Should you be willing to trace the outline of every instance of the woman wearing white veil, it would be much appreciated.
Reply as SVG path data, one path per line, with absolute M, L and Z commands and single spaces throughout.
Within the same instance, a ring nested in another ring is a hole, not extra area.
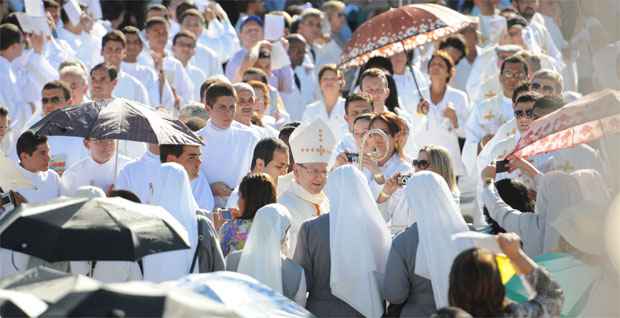
M 306 283 L 303 268 L 285 256 L 288 251 L 287 243 L 289 230 L 291 223 L 291 217 L 287 207 L 276 203 L 264 206 L 257 211 L 253 221 L 252 226 L 243 250 L 233 252 L 226 257 L 226 269 L 249 275 L 276 291 L 301 305 L 305 305 Z
M 482 172 L 483 180 L 486 184 L 483 189 L 482 198 L 491 218 L 507 231 L 516 233 L 522 238 L 523 248 L 528 256 L 535 257 L 555 250 L 558 246 L 560 239 L 559 234 L 551 225 L 564 211 L 582 203 L 583 196 L 576 178 L 561 171 L 552 171 L 539 177 L 537 181 L 537 195 L 534 213 L 523 213 L 508 206 L 499 196 L 493 182 L 485 181 L 495 179 L 495 166 L 488 166 Z
M 199 208 L 194 198 L 190 184 L 188 175 L 183 166 L 176 163 L 165 163 L 161 165 L 159 176 L 154 185 L 153 205 L 157 205 L 163 208 L 176 218 L 187 231 L 187 233 L 179 233 L 186 236 L 190 245 L 190 249 L 186 249 L 155 254 L 144 257 L 144 281 L 160 282 L 177 279 L 190 273 L 190 269 L 192 261 L 197 245 L 198 240 L 196 212 Z
M 384 311 L 383 299 L 380 291 L 381 283 L 377 278 L 385 271 L 385 264 L 390 243 L 390 234 L 374 200 L 364 174 L 352 165 L 346 165 L 331 171 L 327 183 L 326 191 L 330 204 L 330 212 L 303 223 L 299 233 L 294 260 L 304 268 L 309 293 L 306 308 L 316 316 L 381 317 Z
M 453 241 L 451 235 L 469 230 L 445 180 L 439 175 L 430 171 L 422 171 L 413 175 L 409 181 L 405 190 L 409 206 L 415 213 L 417 222 L 395 237 L 392 246 L 388 260 L 384 285 L 384 292 L 386 300 L 392 304 L 398 305 L 403 304 L 401 316 L 430 316 L 437 309 L 448 305 L 449 274 L 453 259 L 462 251 L 472 246 L 469 241 Z

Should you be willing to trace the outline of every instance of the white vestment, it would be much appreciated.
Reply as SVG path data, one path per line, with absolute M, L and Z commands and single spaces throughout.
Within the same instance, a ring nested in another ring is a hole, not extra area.
M 420 71 L 417 67 L 408 65 L 402 74 L 393 74 L 393 78 L 395 83 L 399 98 L 402 103 L 399 103 L 401 107 L 411 114 L 415 114 L 417 111 L 417 102 L 419 99 L 419 95 L 417 89 L 418 87 L 422 91 L 429 87 L 430 83 L 426 75 Z M 417 87 L 415 86 L 417 81 Z
M 345 99 L 339 97 L 330 114 L 327 113 L 326 107 L 323 98 L 309 105 L 307 105 L 302 117 L 302 123 L 310 123 L 319 118 L 326 122 L 330 128 L 337 142 L 341 140 L 342 136 L 348 132 L 348 125 L 344 117 L 345 113 L 344 103 L 345 105 Z
M 192 82 L 193 87 L 192 94 L 192 101 L 200 103 L 200 90 L 201 86 L 208 77 L 200 68 L 196 66 L 188 63 L 185 67 L 186 71 Z
M 157 178 L 161 164 L 159 156 L 147 151 L 140 159 L 130 162 L 121 169 L 115 185 L 115 189 L 121 189 L 130 191 L 137 195 L 141 202 L 145 204 L 151 204 L 154 190 L 154 183 Z
M 281 93 L 281 97 L 286 109 L 290 116 L 290 120 L 295 121 L 300 121 L 306 108 L 306 106 L 316 101 L 319 93 L 318 81 L 316 77 L 316 73 L 312 64 L 308 65 L 304 64 L 294 68 L 294 76 L 297 76 L 300 86 L 294 85 L 290 91 Z
M 496 45 L 499 41 L 501 34 L 506 30 L 507 26 L 505 18 L 499 15 L 494 15 L 490 16 L 480 15 L 479 17 L 481 38 L 480 41 L 480 45 L 483 47 L 487 47 Z
M 128 74 L 132 75 L 134 78 L 139 79 L 146 89 L 151 105 L 156 108 L 162 106 L 168 109 L 172 109 L 174 106 L 174 98 L 170 84 L 166 81 L 163 86 L 160 93 L 158 76 L 152 67 L 147 66 L 137 63 L 131 63 L 121 62 L 121 69 Z
M 207 78 L 217 75 L 223 74 L 223 70 L 222 65 L 219 60 L 215 52 L 210 48 L 200 43 L 197 43 L 195 52 L 196 52 L 194 56 L 190 59 L 189 63 L 195 66 L 204 73 Z M 194 85 L 198 85 L 199 88 L 202 83 L 194 83 Z
M 11 64 L 8 60 L 1 56 L 0 57 L 0 81 L 3 85 L 0 85 L 0 104 L 7 108 L 11 120 L 10 125 L 11 132 L 19 132 L 26 123 L 32 114 L 31 106 L 25 102 L 19 88 L 17 74 L 15 73 Z M 18 136 L 14 136 L 16 141 Z
M 188 104 L 192 99 L 193 85 L 191 80 L 185 69 L 180 61 L 167 53 L 163 60 L 163 67 L 165 76 L 171 87 L 180 98 L 182 105 Z M 152 57 L 144 50 L 138 57 L 138 63 L 153 68 L 154 64 Z
M 148 94 L 145 87 L 141 83 L 140 81 L 130 74 L 126 73 L 121 70 L 118 74 L 117 79 L 117 83 L 112 93 L 113 97 L 120 97 L 139 102 L 146 105 L 151 106 Z
M 215 202 L 209 183 L 206 177 L 201 173 L 195 178 L 196 179 L 191 180 L 191 184 L 192 192 L 197 203 L 200 209 L 209 211 L 213 211 Z
M 115 159 L 114 157 L 103 164 L 100 164 L 94 161 L 91 156 L 88 156 L 67 169 L 63 175 L 62 180 L 62 195 L 73 196 L 80 187 L 85 186 L 95 186 L 101 189 L 105 192 L 113 185 L 115 178 Z M 118 158 L 117 169 L 117 174 L 130 160 L 130 159 L 119 154 Z

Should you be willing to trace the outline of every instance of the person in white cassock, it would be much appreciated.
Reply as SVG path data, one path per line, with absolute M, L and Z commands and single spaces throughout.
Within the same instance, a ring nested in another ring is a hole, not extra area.
M 452 240 L 452 235 L 469 230 L 447 184 L 441 176 L 433 172 L 424 171 L 413 174 L 405 189 L 409 206 L 415 213 L 417 222 L 398 235 L 393 240 L 386 267 L 383 291 L 386 300 L 394 305 L 403 305 L 401 316 L 411 317 L 428 316 L 436 310 L 449 305 L 448 299 L 449 275 L 453 260 L 461 251 L 474 246 L 468 242 L 457 242 Z
M 201 169 L 201 173 L 209 180 L 216 207 L 224 207 L 233 189 L 237 187 L 244 175 L 250 170 L 251 156 L 258 138 L 251 129 L 233 121 L 237 107 L 237 96 L 233 87 L 229 84 L 222 82 L 217 82 L 209 87 L 206 92 L 206 108 L 210 117 L 205 127 L 196 133 L 203 138 L 204 144 L 202 151 L 203 155 Z
M 260 41 L 264 38 L 263 22 L 262 18 L 255 16 L 249 16 L 241 19 L 240 20 L 239 36 L 241 47 L 230 59 L 226 65 L 225 74 L 230 80 L 235 82 L 240 80 L 243 74 L 239 74 L 241 66 L 249 59 L 248 56 L 251 49 Z
M 252 123 L 252 118 L 255 114 L 254 109 L 256 102 L 255 90 L 253 88 L 250 84 L 241 82 L 233 84 L 233 86 L 238 98 L 238 111 L 235 112 L 235 121 L 240 124 L 252 130 L 259 139 L 273 137 L 273 133 L 265 127 L 258 126 Z
M 55 171 L 60 175 L 69 167 L 88 155 L 87 150 L 83 144 L 83 139 L 78 137 L 56 136 L 48 136 L 48 143 L 50 147 L 50 168 Z M 42 113 L 36 112 L 25 125 L 24 132 L 50 113 L 56 110 L 65 108 L 70 105 L 71 97 L 71 91 L 65 82 L 56 80 L 46 83 L 44 86 L 41 95 Z M 18 161 L 18 154 L 14 152 L 15 148 L 13 148 L 9 156 Z
M 239 48 L 239 40 L 236 29 L 231 23 L 226 12 L 222 8 L 219 3 L 213 1 L 209 1 L 206 6 L 211 10 L 205 9 L 206 14 L 204 16 L 199 11 L 197 16 L 192 10 L 187 10 L 181 17 L 181 28 L 192 31 L 196 36 L 200 44 L 214 51 L 221 64 L 225 63 Z M 198 9 L 201 10 L 199 4 Z
M 76 54 L 79 59 L 87 68 L 91 68 L 96 64 L 98 59 L 97 52 L 100 52 L 101 48 L 100 43 L 102 35 L 97 36 L 94 31 L 93 26 L 94 24 L 92 18 L 85 14 L 80 17 L 80 21 L 77 25 L 73 25 L 63 7 L 61 15 L 62 25 L 57 28 L 58 39 L 66 41 Z
M 68 196 L 74 195 L 78 189 L 83 186 L 96 186 L 106 192 L 111 189 L 119 172 L 131 159 L 121 155 L 116 156 L 116 144 L 114 140 L 106 139 L 96 140 L 98 139 L 84 139 L 84 144 L 89 152 L 89 156 L 79 161 L 65 171 L 62 177 L 62 194 Z
M 155 69 L 158 73 L 161 79 L 163 74 L 165 81 L 169 82 L 175 96 L 175 108 L 168 110 L 174 113 L 183 105 L 188 104 L 192 99 L 193 86 L 190 78 L 181 62 L 165 50 L 169 33 L 167 21 L 159 17 L 155 17 L 147 20 L 145 28 L 150 51 L 143 50 L 138 57 L 138 63 Z
M 230 253 L 226 258 L 226 270 L 234 271 L 248 275 L 271 288 L 275 291 L 304 306 L 306 302 L 306 280 L 303 268 L 288 257 L 288 240 L 291 217 L 289 212 L 283 205 L 275 203 L 264 206 L 257 211 L 252 223 L 250 231 L 243 250 Z
M 121 97 L 136 101 L 146 105 L 151 105 L 146 89 L 140 81 L 133 76 L 123 71 L 123 66 L 122 62 L 126 55 L 127 40 L 122 32 L 117 30 L 109 31 L 102 39 L 101 50 L 101 55 L 105 63 L 113 66 L 117 71 L 117 83 L 112 93 L 113 97 Z
M 143 275 L 142 270 L 138 262 L 122 261 L 71 261 L 70 264 L 71 273 L 85 275 L 104 283 L 118 283 L 138 280 L 142 280 Z M 90 186 L 84 186 L 79 188 L 75 195 L 77 197 L 90 199 L 105 198 L 106 194 L 99 188 Z
M 115 184 L 114 189 L 126 190 L 130 191 L 136 195 L 142 203 L 151 204 L 154 190 L 154 183 L 158 176 L 159 168 L 161 164 L 160 157 L 159 145 L 155 144 L 149 144 L 147 150 L 142 157 L 131 162 L 130 162 L 121 169 Z
M 4 84 L 0 86 L 0 104 L 6 106 L 11 116 L 11 130 L 15 133 L 21 132 L 23 126 L 33 113 L 34 109 L 31 105 L 27 104 L 20 92 L 17 76 L 11 63 L 16 59 L 21 56 L 24 49 L 23 39 L 20 31 L 14 24 L 5 24 L 0 27 L 0 81 Z
M 497 1 L 475 0 L 476 5 L 480 10 L 479 21 L 478 19 L 481 36 L 480 42 L 482 47 L 489 47 L 497 44 L 502 33 L 506 28 L 506 19 L 502 16 L 498 14 L 498 10 L 496 9 Z
M 290 120 L 297 121 L 301 120 L 306 106 L 317 100 L 319 89 L 317 83 L 317 75 L 315 69 L 315 65 L 308 60 L 304 59 L 307 45 L 306 40 L 299 34 L 291 34 L 286 37 L 289 43 L 287 52 L 290 60 L 295 84 L 289 92 L 282 92 L 281 96 L 287 111 L 291 116 Z
M 201 159 L 201 147 L 198 145 L 160 145 L 159 150 L 161 163 L 174 162 L 178 163 L 184 167 L 189 177 L 194 198 L 200 209 L 211 211 L 214 209 L 215 203 L 209 182 L 204 173 L 200 171 Z
M 153 204 L 162 207 L 176 219 L 187 232 L 180 234 L 186 238 L 190 246 L 188 249 L 166 252 L 150 255 L 143 258 L 144 276 L 144 281 L 159 282 L 177 279 L 191 273 L 192 260 L 196 250 L 198 242 L 198 233 L 196 212 L 199 208 L 193 196 L 187 172 L 181 165 L 172 162 L 161 165 L 159 176 L 154 186 L 154 191 Z
M 526 79 L 528 75 L 528 66 L 526 61 L 517 56 L 511 56 L 502 62 L 500 73 L 500 80 L 502 88 L 502 94 L 485 100 L 478 104 L 474 104 L 474 106 L 465 127 L 466 137 L 466 141 L 463 150 L 463 161 L 468 173 L 473 173 L 475 166 L 477 155 L 482 148 L 493 136 L 502 125 L 514 117 L 511 99 L 515 89 L 519 82 Z
M 331 130 L 335 138 L 338 143 L 348 131 L 348 127 L 345 118 L 345 99 L 341 97 L 341 91 L 344 85 L 344 79 L 342 73 L 334 63 L 322 66 L 318 74 L 319 85 L 321 92 L 321 98 L 317 101 L 306 106 L 305 110 L 302 117 L 302 123 L 310 123 L 315 120 L 319 119 L 327 123 Z
M 169 82 L 165 80 L 165 74 L 162 72 L 156 72 L 155 68 L 138 63 L 138 58 L 143 49 L 143 43 L 140 34 L 140 30 L 132 26 L 125 26 L 122 31 L 126 39 L 126 53 L 121 65 L 122 70 L 140 80 L 146 89 L 148 94 L 151 105 L 155 107 L 163 107 L 167 109 L 173 109 L 175 102 L 175 98 Z
M 47 143 L 47 137 L 38 135 L 30 131 L 26 131 L 18 138 L 16 146 L 20 161 L 17 167 L 18 171 L 28 180 L 32 182 L 32 186 L 27 188 L 18 188 L 13 190 L 20 194 L 28 203 L 34 204 L 46 202 L 59 197 L 61 188 L 59 175 L 49 168 L 49 147 Z M 2 277 L 20 272 L 38 264 L 43 264 L 50 265 L 39 259 L 17 252 L 5 249 L 0 249 L 0 264 L 1 268 L 0 275 Z M 55 268 L 66 271 L 68 268 L 66 263 L 57 263 Z
M 358 317 L 381 317 L 384 312 L 384 304 L 381 290 L 382 286 L 381 278 L 386 272 L 385 266 L 391 241 L 388 229 L 373 199 L 364 176 L 358 169 L 351 165 L 346 165 L 335 170 L 330 174 L 326 190 L 330 205 L 329 213 L 304 222 L 300 229 L 294 256 L 294 260 L 304 268 L 308 289 L 307 309 L 318 317 L 333 317 L 337 316 Z
M 301 125 L 295 129 L 289 138 L 289 142 L 294 160 L 294 180 L 286 191 L 280 195 L 277 201 L 287 207 L 292 217 L 290 254 L 292 255 L 296 246 L 297 234 L 302 223 L 307 220 L 328 212 L 329 208 L 329 202 L 323 190 L 327 180 L 328 163 L 335 144 L 335 139 L 329 127 L 326 123 L 318 119 L 310 123 Z
M 178 59 L 183 65 L 188 75 L 192 82 L 192 102 L 200 102 L 200 88 L 202 84 L 208 77 L 201 67 L 198 67 L 189 61 L 196 54 L 196 38 L 191 32 L 182 30 L 176 34 L 173 38 L 172 52 L 174 57 Z
M 222 65 L 217 54 L 214 50 L 198 41 L 204 28 L 204 19 L 199 28 L 194 27 L 190 28 L 185 27 L 184 21 L 187 17 L 191 16 L 199 19 L 203 17 L 197 9 L 189 9 L 184 12 L 180 19 L 182 29 L 181 31 L 191 32 L 194 36 L 196 41 L 194 51 L 189 62 L 204 72 L 207 78 L 219 74 L 223 74 L 223 70 Z M 202 84 L 194 84 L 200 86 Z
M 545 25 L 543 16 L 537 12 L 539 8 L 539 0 L 515 0 L 513 5 L 518 12 L 527 20 L 528 24 L 524 31 L 523 38 L 531 51 L 536 52 L 535 46 L 538 46 L 538 51 L 552 57 L 557 63 L 562 65 L 561 70 L 564 66 L 562 54 L 558 49 Z

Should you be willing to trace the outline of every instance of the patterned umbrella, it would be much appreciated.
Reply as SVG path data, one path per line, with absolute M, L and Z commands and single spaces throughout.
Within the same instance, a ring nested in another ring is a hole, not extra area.
M 447 7 L 434 4 L 413 4 L 393 9 L 374 17 L 360 26 L 354 33 L 351 39 L 343 51 L 340 66 L 346 68 L 360 66 L 367 62 L 371 57 L 378 56 L 388 57 L 405 50 L 409 50 L 427 43 L 450 35 L 472 24 L 473 20 Z
M 101 102 L 88 102 L 78 106 L 54 111 L 31 127 L 30 130 L 43 135 L 58 136 L 68 136 L 98 139 L 105 139 L 126 140 L 156 144 L 202 145 L 201 139 L 196 135 L 184 124 L 178 120 L 173 119 L 161 112 L 156 111 L 143 104 L 122 98 L 114 98 Z
M 576 145 L 593 141 L 607 135 L 620 133 L 620 91 L 605 88 L 605 90 L 593 93 L 565 106 L 560 109 L 533 122 L 521 138 L 513 153 L 516 156 L 527 158 L 539 154 L 572 147 Z

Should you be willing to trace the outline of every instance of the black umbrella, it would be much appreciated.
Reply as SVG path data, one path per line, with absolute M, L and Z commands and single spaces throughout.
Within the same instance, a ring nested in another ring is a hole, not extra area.
M 127 140 L 155 144 L 169 144 L 202 145 L 202 140 L 180 121 L 172 118 L 165 114 L 140 103 L 122 98 L 114 98 L 100 102 L 89 102 L 73 107 L 57 110 L 49 114 L 32 126 L 30 130 L 43 135 L 58 136 L 68 136 L 99 139 Z
M 68 293 L 49 307 L 42 317 L 154 317 L 238 317 L 239 315 L 227 307 L 208 298 L 182 289 L 166 287 L 144 282 L 132 282 L 119 284 L 101 285 L 96 287 L 88 286 L 84 288 L 76 284 L 74 290 Z M 47 288 L 53 288 L 55 284 L 49 284 Z
M 21 214 L 0 236 L 0 247 L 20 252 L 40 258 L 49 262 L 68 261 L 136 261 L 147 255 L 173 250 L 186 249 L 190 247 L 187 231 L 178 221 L 161 207 L 134 203 L 121 198 L 60 198 L 49 203 L 34 205 L 23 205 L 19 207 Z

